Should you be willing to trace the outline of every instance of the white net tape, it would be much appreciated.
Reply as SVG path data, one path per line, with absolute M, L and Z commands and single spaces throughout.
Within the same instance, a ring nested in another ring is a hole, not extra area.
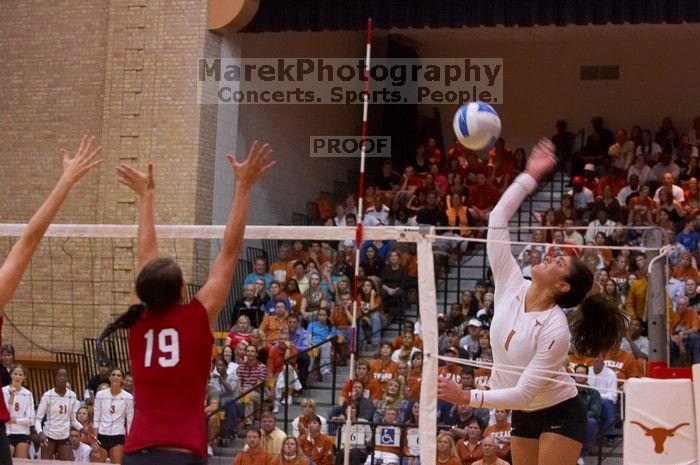
M 479 360 L 470 360 L 459 358 L 438 355 L 437 358 L 443 361 L 468 366 L 519 375 L 524 372 L 525 367 L 515 365 L 501 364 L 496 365 L 490 362 Z M 528 376 L 560 384 L 572 384 L 566 381 L 553 379 L 554 375 L 561 375 L 563 371 L 558 371 L 534 368 L 528 368 L 529 371 Z M 572 383 L 578 387 L 591 388 L 588 384 Z M 616 390 L 617 394 L 622 394 L 623 390 Z M 532 371 L 542 373 L 541 375 L 532 373 Z M 624 383 L 626 380 L 619 380 L 620 383 Z M 548 374 L 552 376 L 545 376 Z

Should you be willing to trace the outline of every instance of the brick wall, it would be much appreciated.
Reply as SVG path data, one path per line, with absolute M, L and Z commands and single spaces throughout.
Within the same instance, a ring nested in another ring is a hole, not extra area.
M 221 38 L 206 31 L 206 0 L 187 1 L 125 0 L 118 1 L 72 0 L 61 2 L 4 2 L 0 19 L 0 65 L 5 73 L 0 83 L 0 142 L 3 148 L 3 167 L 0 185 L 0 222 L 25 222 L 45 198 L 60 173 L 60 163 L 54 157 L 60 147 L 74 149 L 84 131 L 97 135 L 103 147 L 104 165 L 75 188 L 56 221 L 66 223 L 135 223 L 137 209 L 132 195 L 115 181 L 113 166 L 124 161 L 144 168 L 149 161 L 156 165 L 157 186 L 156 221 L 162 223 L 211 223 L 214 156 L 216 141 L 216 110 L 196 105 L 196 60 L 206 52 L 217 53 Z M 6 310 L 7 320 L 2 339 L 15 344 L 22 355 L 42 355 L 42 349 L 81 351 L 83 337 L 95 337 L 110 318 L 126 309 L 133 276 L 134 260 L 131 240 L 53 240 L 45 241 L 15 298 Z M 187 258 L 196 252 L 192 243 L 181 243 L 165 252 L 176 252 L 188 276 L 194 267 Z M 0 259 L 4 258 L 13 240 L 0 237 Z

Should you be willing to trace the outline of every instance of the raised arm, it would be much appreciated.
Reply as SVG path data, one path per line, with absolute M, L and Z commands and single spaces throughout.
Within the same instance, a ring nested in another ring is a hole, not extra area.
M 553 144 L 547 139 L 541 139 L 533 149 L 527 163 L 525 172 L 517 177 L 504 193 L 489 215 L 489 227 L 487 237 L 487 252 L 496 287 L 517 285 L 523 279 L 521 271 L 511 251 L 508 223 L 510 219 L 516 212 L 526 197 L 535 190 L 539 181 L 552 170 L 556 163 Z
M 207 281 L 195 296 L 207 310 L 211 328 L 215 325 L 229 291 L 244 236 L 250 193 L 254 185 L 276 162 L 270 161 L 271 149 L 267 144 L 261 144 L 254 140 L 247 158 L 243 163 L 238 163 L 233 155 L 226 155 L 236 178 L 236 183 L 234 196 L 225 228 L 222 249 L 213 264 Z
M 149 163 L 147 173 L 140 172 L 131 166 L 125 164 L 121 164 L 116 167 L 116 172 L 119 182 L 127 186 L 137 194 L 140 202 L 137 241 L 138 264 L 137 275 L 148 262 L 157 257 L 158 252 L 154 220 L 153 202 L 155 187 L 153 171 L 153 165 Z M 132 303 L 138 303 L 139 300 L 135 293 L 132 293 Z
M 29 221 L 26 228 L 11 250 L 0 269 L 0 318 L 2 315 L 5 307 L 14 294 L 29 263 L 48 227 L 68 195 L 72 187 L 87 173 L 101 162 L 97 157 L 102 147 L 95 145 L 94 137 L 84 135 L 75 156 L 71 158 L 66 150 L 60 150 L 63 158 L 63 173 L 50 194 Z

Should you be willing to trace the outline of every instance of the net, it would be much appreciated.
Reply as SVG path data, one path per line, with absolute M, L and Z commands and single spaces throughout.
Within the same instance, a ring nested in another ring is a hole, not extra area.
M 83 350 L 83 341 L 87 338 L 94 338 L 111 319 L 126 310 L 135 279 L 136 261 L 135 226 L 109 225 L 52 225 L 32 261 L 19 289 L 5 311 L 7 325 L 4 340 L 14 345 L 19 352 L 34 357 L 60 352 L 78 352 Z M 213 259 L 220 249 L 224 226 L 180 226 L 158 226 L 159 254 L 174 258 L 180 265 L 188 285 L 190 298 L 206 279 Z M 278 245 L 293 240 L 353 241 L 355 234 L 354 228 L 294 227 L 252 227 L 246 229 L 246 238 L 233 283 L 229 303 L 239 297 L 245 277 L 252 272 L 255 259 L 262 256 L 270 263 L 277 261 Z M 22 230 L 24 225 L 1 225 L 0 230 L 0 258 L 4 259 Z M 384 231 L 372 233 L 373 238 L 393 239 L 405 235 L 406 231 Z M 228 330 L 230 323 L 224 310 L 217 329 Z
M 107 324 L 128 307 L 136 271 L 136 225 L 51 225 L 15 296 L 5 310 L 6 324 L 3 340 L 16 346 L 18 359 L 44 360 L 66 365 L 75 391 L 80 395 L 85 388 L 86 381 L 96 375 L 97 367 L 94 348 L 95 338 Z M 319 241 L 350 246 L 354 245 L 357 229 L 349 227 L 278 226 L 247 226 L 245 239 L 228 299 L 217 325 L 217 331 L 228 331 L 232 324 L 231 306 L 241 295 L 246 277 L 253 272 L 256 258 L 264 257 L 270 265 L 278 260 L 279 246 L 283 243 Z M 157 226 L 159 255 L 172 257 L 179 263 L 188 286 L 188 297 L 192 297 L 205 281 L 213 259 L 220 250 L 224 226 Z M 426 321 L 436 321 L 436 311 L 431 240 L 414 227 L 364 228 L 363 237 L 365 241 L 379 240 L 418 244 L 418 269 L 422 319 Z M 125 331 L 120 331 L 105 341 L 105 349 L 113 362 L 124 370 L 130 370 Z M 51 386 L 54 377 L 51 369 L 32 367 L 28 385 L 37 403 L 46 385 Z M 0 259 L 4 259 L 25 226 L 20 224 L 0 225 Z M 434 416 L 432 428 L 427 412 L 436 410 L 436 400 L 434 395 L 431 400 L 420 404 L 426 413 L 422 422 L 429 431 L 435 431 Z M 430 331 L 434 332 L 435 353 L 437 346 L 437 331 L 424 328 L 425 348 L 429 352 Z M 434 374 L 422 378 L 434 381 L 437 368 L 435 359 Z M 426 361 L 424 370 L 431 370 L 431 361 Z M 427 455 L 434 457 L 434 450 Z
M 46 360 L 67 366 L 74 391 L 81 395 L 87 380 L 96 375 L 97 365 L 94 353 L 95 338 L 108 323 L 128 307 L 136 271 L 136 225 L 51 225 L 15 296 L 5 310 L 6 324 L 3 340 L 16 346 L 18 359 Z M 470 257 L 484 257 L 478 272 L 487 277 L 483 237 L 446 236 L 440 228 L 394 227 L 368 228 L 363 229 L 363 240 L 368 241 L 382 240 L 410 246 L 417 258 L 417 284 L 425 354 L 421 391 L 421 458 L 428 465 L 435 461 L 434 436 L 437 427 L 435 381 L 437 374 L 437 352 L 438 330 L 436 324 L 438 313 L 446 313 L 448 301 L 457 301 L 462 290 L 474 286 L 458 275 L 455 288 L 441 292 L 445 301 L 438 306 L 435 283 L 448 283 L 452 272 L 436 272 L 435 266 L 447 252 L 465 252 L 460 243 L 470 244 Z M 278 261 L 279 246 L 299 241 L 306 243 L 317 241 L 338 245 L 354 245 L 356 230 L 350 227 L 280 226 L 248 226 L 229 297 L 217 325 L 217 332 L 227 332 L 233 325 L 231 307 L 241 296 L 246 277 L 253 272 L 256 259 L 263 256 L 269 265 Z M 188 285 L 188 297 L 192 297 L 205 281 L 213 260 L 221 248 L 224 226 L 171 225 L 157 227 L 159 254 L 174 258 L 180 265 Z M 129 371 L 129 358 L 125 331 L 120 331 L 105 341 L 105 348 L 112 361 L 124 370 Z M 43 391 L 40 387 L 53 382 L 52 369 L 32 368 L 28 386 L 38 402 Z M 25 226 L 24 225 L 0 225 L 0 260 L 4 258 Z M 656 255 L 659 249 L 644 242 L 639 247 L 627 249 Z M 524 241 L 513 248 L 515 255 L 528 243 Z M 458 273 L 462 266 L 453 267 Z

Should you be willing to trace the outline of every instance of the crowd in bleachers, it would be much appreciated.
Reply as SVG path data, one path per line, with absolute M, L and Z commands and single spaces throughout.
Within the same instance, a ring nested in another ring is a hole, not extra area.
M 406 308 L 417 302 L 417 267 L 415 245 L 385 241 L 338 241 L 294 241 L 280 244 L 276 261 L 269 264 L 265 256 L 257 257 L 239 298 L 228 310 L 231 328 L 213 360 L 205 411 L 209 414 L 209 439 L 211 446 L 235 436 L 245 436 L 248 450 L 235 459 L 239 465 L 275 460 L 330 465 L 334 462 L 332 439 L 345 419 L 349 402 L 357 431 L 381 425 L 402 425 L 401 445 L 376 445 L 372 429 L 351 447 L 353 464 L 380 459 L 387 465 L 417 455 L 406 431 L 418 425 L 422 356 L 421 323 L 406 318 Z M 647 257 L 624 247 L 642 245 L 648 226 L 662 227 L 665 244 L 671 244 L 668 317 L 671 352 L 674 364 L 700 363 L 700 299 L 697 264 L 700 259 L 700 202 L 698 152 L 700 116 L 688 132 L 677 131 L 668 117 L 655 134 L 637 127 L 610 132 L 598 117 L 580 152 L 574 157 L 574 137 L 560 121 L 553 139 L 562 168 L 572 171 L 571 189 L 562 195 L 559 207 L 538 213 L 541 226 L 533 228 L 531 242 L 516 255 L 525 277 L 545 256 L 579 255 L 595 275 L 593 292 L 603 293 L 626 308 L 633 320 L 621 346 L 596 359 L 582 359 L 571 353 L 569 369 L 578 382 L 593 387 L 580 392 L 589 409 L 589 435 L 582 454 L 587 454 L 595 438 L 610 436 L 620 407 L 616 389 L 628 378 L 643 375 L 650 350 L 646 332 Z M 510 150 L 501 138 L 484 158 L 456 143 L 443 155 L 430 137 L 400 174 L 389 159 L 370 177 L 361 218 L 364 225 L 429 225 L 443 227 L 437 234 L 465 239 L 485 235 L 481 229 L 502 192 L 525 167 L 525 149 Z M 495 456 L 509 462 L 509 411 L 456 406 L 439 401 L 437 416 L 442 433 L 438 437 L 438 457 L 466 465 Z M 493 313 L 494 289 L 487 269 L 484 278 L 438 315 L 439 354 L 487 363 L 492 360 L 489 329 Z M 354 384 L 346 383 L 338 395 L 338 403 L 327 412 L 316 412 L 314 399 L 299 398 L 308 384 L 330 373 L 333 363 L 344 364 L 348 356 L 353 303 L 354 253 L 359 245 L 361 258 L 357 302 L 358 345 L 365 353 L 376 350 L 376 358 L 357 362 Z M 358 220 L 357 199 L 350 193 L 337 204 L 319 205 L 320 222 L 330 226 L 354 226 Z M 440 375 L 451 377 L 466 389 L 487 388 L 491 371 L 446 361 L 440 367 Z M 435 259 L 442 266 L 456 265 L 467 250 L 467 239 L 435 242 Z M 275 426 L 275 415 L 285 403 L 301 402 L 303 414 L 295 420 L 289 437 Z M 110 387 L 110 370 L 105 366 L 88 384 L 84 404 L 89 407 L 99 390 Z M 400 321 L 401 333 L 392 340 L 384 339 L 386 326 Z M 3 377 L 13 366 L 3 358 Z M 90 427 L 87 409 L 80 423 Z M 94 446 L 88 434 L 81 439 Z M 268 404 L 272 411 L 259 416 Z

